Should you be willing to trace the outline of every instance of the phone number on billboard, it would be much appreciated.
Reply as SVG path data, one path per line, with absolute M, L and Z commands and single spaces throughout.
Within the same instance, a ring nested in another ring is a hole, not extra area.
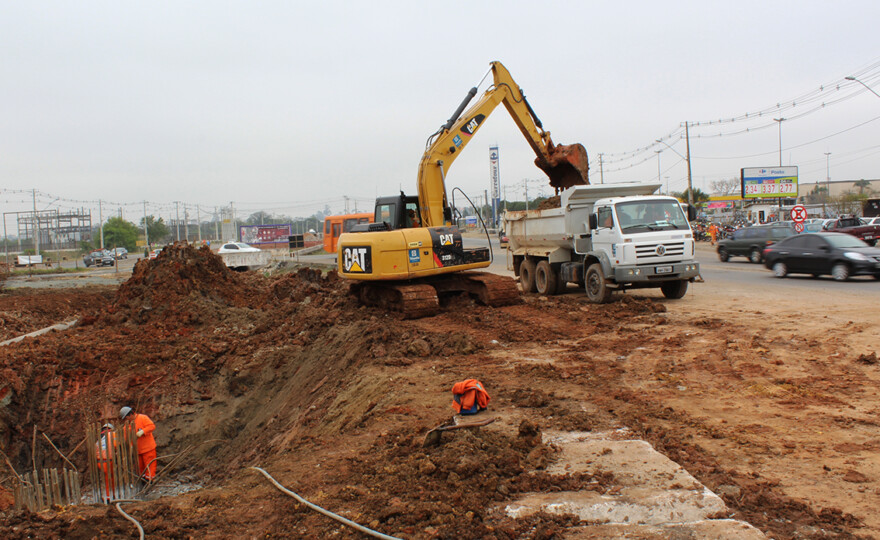
M 760 184 L 756 183 L 750 183 L 745 185 L 745 195 L 768 195 L 791 194 L 793 197 L 797 192 L 797 188 L 795 183 L 764 183 Z

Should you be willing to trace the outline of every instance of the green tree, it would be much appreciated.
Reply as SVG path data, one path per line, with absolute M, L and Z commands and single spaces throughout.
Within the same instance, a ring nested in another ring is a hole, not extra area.
M 130 251 L 135 250 L 139 232 L 136 225 L 119 217 L 113 217 L 108 219 L 104 227 L 104 244 L 106 248 L 123 247 Z
M 244 224 L 251 225 L 268 225 L 274 223 L 272 215 L 268 213 L 261 211 L 257 211 L 249 216 Z
M 143 230 L 146 218 L 146 223 L 149 239 L 151 244 L 161 242 L 168 238 L 170 234 L 169 230 L 162 217 L 156 218 L 153 214 L 141 219 L 140 224 L 142 230 Z
M 709 195 L 704 192 L 698 188 L 694 188 L 693 192 L 693 196 L 694 206 L 699 207 L 704 203 L 710 201 Z M 688 201 L 688 194 L 689 190 L 687 189 L 682 192 L 673 192 L 672 195 L 677 198 L 681 201 L 684 202 Z
M 864 194 L 865 189 L 871 188 L 871 182 L 865 179 L 861 179 L 858 181 L 854 182 L 853 186 L 859 189 L 859 195 Z

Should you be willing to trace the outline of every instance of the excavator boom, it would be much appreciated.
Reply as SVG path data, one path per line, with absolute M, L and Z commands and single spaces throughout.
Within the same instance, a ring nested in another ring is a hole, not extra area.
M 549 176 L 551 186 L 559 190 L 573 186 L 588 184 L 588 155 L 582 144 L 555 145 L 531 107 L 521 89 L 513 80 L 506 68 L 499 61 L 491 62 L 493 84 L 474 105 L 462 114 L 461 112 L 476 93 L 476 88 L 471 89 L 467 97 L 446 124 L 432 137 L 420 163 L 418 187 L 420 211 L 428 226 L 450 225 L 451 213 L 446 199 L 445 176 L 454 161 L 471 140 L 483 123 L 501 102 L 505 107 L 537 156 L 535 164 Z

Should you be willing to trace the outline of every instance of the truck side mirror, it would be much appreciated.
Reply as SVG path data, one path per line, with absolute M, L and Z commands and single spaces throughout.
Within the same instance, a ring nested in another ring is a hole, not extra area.
M 696 219 L 697 215 L 697 211 L 695 207 L 692 205 L 688 205 L 687 214 L 688 221 L 692 221 Z
M 590 213 L 588 221 L 590 230 L 594 230 L 598 228 L 598 218 L 596 213 Z

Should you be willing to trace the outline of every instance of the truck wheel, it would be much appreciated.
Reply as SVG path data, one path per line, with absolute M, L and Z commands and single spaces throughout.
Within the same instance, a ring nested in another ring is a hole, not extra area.
M 613 291 L 606 285 L 605 277 L 600 263 L 594 263 L 588 267 L 585 277 L 585 288 L 588 299 L 592 302 L 601 304 L 606 303 L 610 300 Z
M 757 248 L 753 248 L 749 254 L 749 258 L 750 262 L 757 264 L 761 262 L 762 256 L 761 251 Z
M 534 261 L 529 259 L 522 260 L 520 267 L 520 282 L 523 293 L 532 293 L 536 292 L 536 285 L 535 281 L 536 265 Z
M 724 247 L 719 247 L 718 250 L 718 255 L 721 262 L 728 262 L 730 256 L 726 248 Z
M 661 290 L 664 296 L 669 299 L 680 299 L 686 294 L 688 287 L 688 280 L 681 280 L 677 281 L 672 281 L 661 284 Z
M 544 295 L 553 295 L 557 294 L 558 288 L 558 278 L 556 273 L 547 260 L 543 260 L 539 262 L 538 261 L 535 272 L 535 282 L 537 293 Z

